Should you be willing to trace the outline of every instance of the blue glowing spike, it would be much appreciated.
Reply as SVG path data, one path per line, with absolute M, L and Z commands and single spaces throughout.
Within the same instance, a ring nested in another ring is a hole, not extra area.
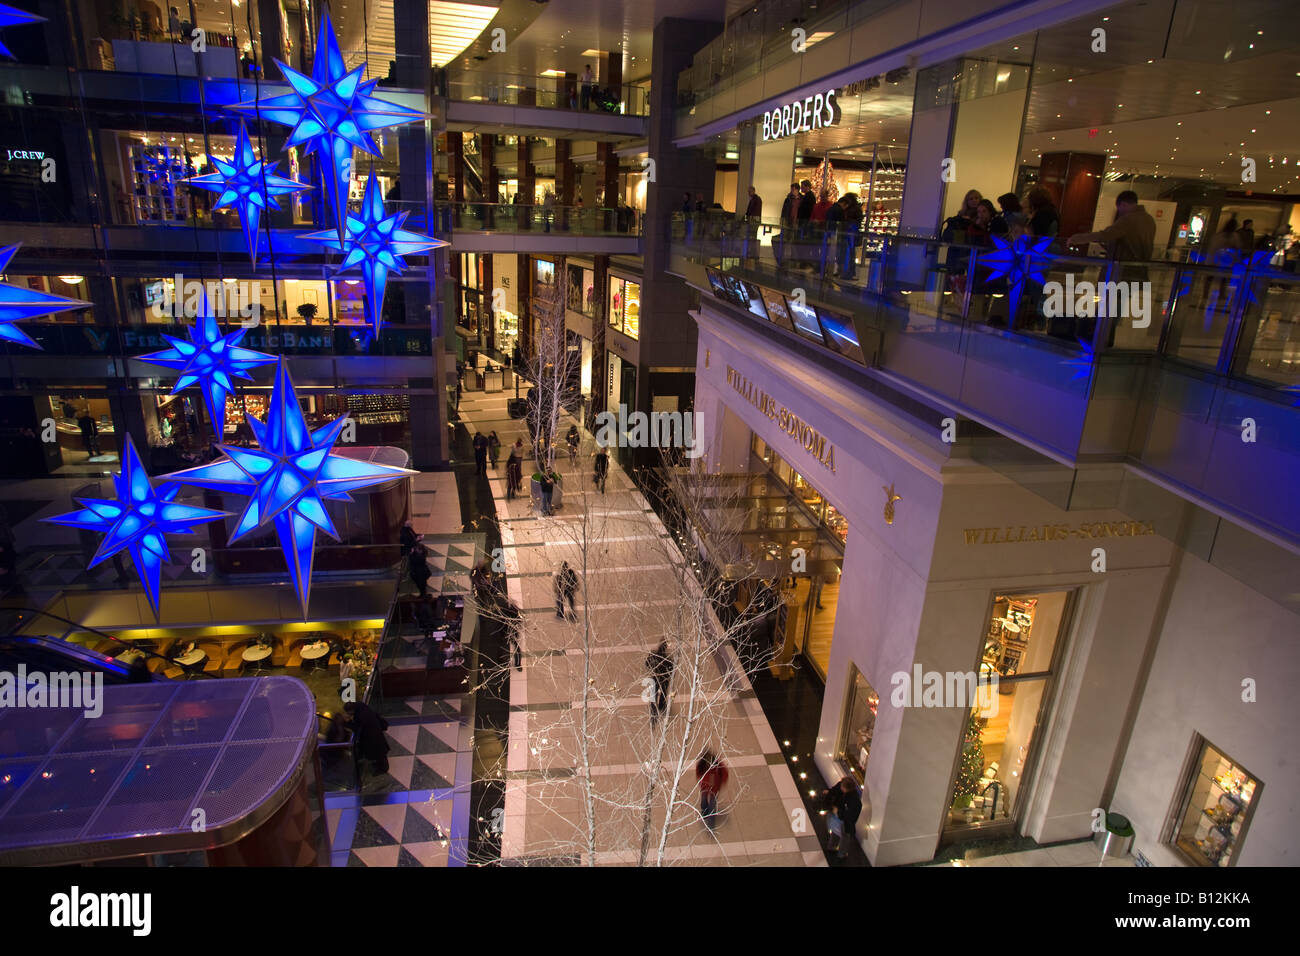
M 401 229 L 407 214 L 402 212 L 386 218 L 377 178 L 372 167 L 361 206 L 361 217 L 351 214 L 347 216 L 345 235 L 341 242 L 330 232 L 309 233 L 303 237 L 343 252 L 344 258 L 339 273 L 360 264 L 367 293 L 365 303 L 367 319 L 377 333 L 381 327 L 384 292 L 390 270 L 399 274 L 405 264 L 403 257 L 447 246 L 448 242 Z
M 1004 277 L 1008 279 L 1010 287 L 1009 296 L 1010 316 L 1015 317 L 1026 281 L 1041 283 L 1045 282 L 1044 271 L 1057 258 L 1047 251 L 1052 241 L 1052 237 L 1034 238 L 1023 234 L 1012 242 L 996 236 L 992 238 L 996 248 L 993 252 L 980 253 L 980 263 L 990 270 L 989 281 Z
M 159 611 L 159 585 L 161 564 L 169 558 L 165 534 L 189 532 L 192 526 L 216 520 L 228 513 L 171 502 L 179 489 L 169 484 L 153 488 L 129 434 L 123 452 L 122 469 L 114 481 L 118 497 L 114 500 L 77 499 L 83 510 L 43 519 L 48 522 L 103 533 L 105 537 L 90 564 L 92 568 L 123 549 L 129 552 L 157 618 Z
M 338 537 L 325 509 L 324 500 L 335 499 L 347 491 L 386 482 L 415 472 L 331 454 L 332 448 L 342 429 L 342 418 L 313 431 L 308 429 L 285 360 L 281 358 L 275 375 L 274 388 L 265 424 L 250 418 L 259 446 L 256 450 L 221 446 L 228 458 L 173 474 L 168 479 L 189 485 L 239 493 L 251 498 L 231 540 L 271 523 L 275 526 L 305 618 L 309 604 L 312 558 L 317 529 Z
M 276 361 L 275 357 L 238 346 L 248 329 L 240 328 L 223 336 L 215 318 L 208 309 L 205 295 L 195 326 L 188 330 L 190 339 L 189 343 L 167 336 L 172 348 L 138 357 L 142 361 L 174 369 L 181 374 L 171 393 L 176 395 L 189 385 L 197 383 L 203 392 L 204 400 L 217 437 L 224 435 L 225 398 L 234 391 L 232 378 L 252 380 L 249 370 Z
M 28 24 L 40 22 L 47 22 L 45 18 L 0 3 L 0 28 L 13 25 Z M 14 55 L 4 44 L 0 42 L 0 54 L 13 59 Z
M 75 309 L 90 308 L 92 303 L 50 294 L 27 288 L 0 283 L 0 340 L 6 340 L 40 349 L 40 345 L 13 324 L 18 321 Z M 5 273 L 10 262 L 21 244 L 0 248 L 0 276 Z

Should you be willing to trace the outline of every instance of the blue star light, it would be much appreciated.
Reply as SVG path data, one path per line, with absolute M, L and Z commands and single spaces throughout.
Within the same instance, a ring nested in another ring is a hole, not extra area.
M 92 303 L 7 284 L 0 284 L 0 339 L 37 348 L 42 347 L 14 324 L 18 321 L 69 310 L 92 307 Z M 0 248 L 0 277 L 5 272 L 20 244 Z
M 123 455 L 122 469 L 114 478 L 116 499 L 76 498 L 83 510 L 43 519 L 47 522 L 104 533 L 105 537 L 88 567 L 92 568 L 124 549 L 129 552 L 156 617 L 159 612 L 160 566 L 171 557 L 164 536 L 169 533 L 191 533 L 194 525 L 206 523 L 222 517 L 229 513 L 176 503 L 180 486 L 170 482 L 153 487 L 131 439 L 128 434 Z
M 284 358 L 280 359 L 266 423 L 248 418 L 259 446 L 256 450 L 220 445 L 227 458 L 170 475 L 175 480 L 189 485 L 250 496 L 249 501 L 234 530 L 232 542 L 265 525 L 274 523 L 306 619 L 308 609 L 316 529 L 339 539 L 325 508 L 325 500 L 350 501 L 349 491 L 389 481 L 416 472 L 335 455 L 330 452 L 347 422 L 347 414 L 316 430 L 309 432 Z
M 338 271 L 344 271 L 360 264 L 365 281 L 367 293 L 365 304 L 367 319 L 377 334 L 380 328 L 385 285 L 390 271 L 399 275 L 405 265 L 403 257 L 450 245 L 445 241 L 401 229 L 409 213 L 403 212 L 386 217 L 377 179 L 372 168 L 367 185 L 360 216 L 349 214 L 346 219 L 346 234 L 341 242 L 329 231 L 307 234 L 304 238 L 322 243 L 342 252 L 345 258 Z
M 1077 371 L 1071 376 L 1071 381 L 1089 377 L 1095 365 L 1096 356 L 1092 344 L 1076 336 L 1076 340 L 1080 346 L 1081 354 L 1080 358 L 1063 360 L 1061 364 Z
M 335 214 L 339 241 L 344 241 L 348 191 L 350 183 L 354 147 L 380 157 L 381 153 L 369 131 L 410 123 L 425 118 L 419 111 L 371 95 L 379 81 L 362 82 L 365 65 L 347 70 L 328 14 L 323 14 L 311 77 L 275 60 L 292 91 L 260 101 L 234 105 L 230 109 L 258 115 L 277 123 L 294 127 L 286 145 L 290 146 L 305 144 L 307 153 L 320 151 L 322 175 Z
M 259 243 L 258 229 L 261 211 L 266 208 L 280 209 L 275 197 L 311 188 L 311 186 L 274 174 L 278 163 L 262 163 L 256 159 L 245 124 L 241 122 L 233 160 L 228 162 L 216 156 L 208 157 L 219 172 L 192 177 L 186 181 L 198 187 L 219 193 L 215 208 L 230 206 L 238 210 L 252 261 L 256 266 Z
M 29 24 L 39 22 L 46 22 L 46 18 L 35 15 L 0 3 L 0 28 L 12 25 Z M 14 58 L 12 52 L 0 41 L 0 54 L 10 58 Z
M 176 395 L 192 384 L 200 387 L 215 433 L 218 437 L 223 436 L 226 396 L 235 391 L 234 378 L 253 380 L 248 370 L 277 361 L 274 356 L 239 346 L 248 329 L 240 328 L 223 336 L 215 318 L 206 307 L 196 319 L 196 325 L 188 330 L 189 341 L 166 335 L 162 336 L 171 344 L 169 349 L 139 356 L 141 361 L 174 369 L 181 373 L 171 392 Z
M 1023 234 L 1012 242 L 995 236 L 991 238 L 997 247 L 995 251 L 981 254 L 982 265 L 990 269 L 989 282 L 1006 276 L 1009 282 L 1009 295 L 1010 315 L 1014 317 L 1017 313 L 1025 282 L 1032 281 L 1041 284 L 1045 282 L 1044 271 L 1056 257 L 1046 251 L 1052 242 L 1051 236 L 1035 239 Z

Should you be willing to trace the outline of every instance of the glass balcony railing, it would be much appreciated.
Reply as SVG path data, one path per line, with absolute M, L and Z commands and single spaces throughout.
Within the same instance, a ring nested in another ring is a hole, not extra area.
M 500 204 L 467 201 L 434 204 L 434 222 L 440 234 L 446 235 L 458 230 L 503 233 L 531 233 L 542 234 L 557 233 L 588 236 L 638 236 L 642 235 L 643 213 L 630 207 L 612 208 L 597 208 L 580 206 Z
M 671 248 L 679 272 L 694 262 L 737 281 L 715 292 L 724 302 L 772 291 L 794 317 L 790 302 L 803 296 L 812 308 L 811 330 L 787 324 L 786 329 L 838 351 L 822 316 L 849 315 L 867 365 L 923 390 L 1062 462 L 1131 461 L 1290 539 L 1300 541 L 1300 501 L 1281 490 L 1284 477 L 1300 473 L 1300 278 L 1271 255 L 1218 263 L 1123 262 L 1068 255 L 1052 245 L 1040 255 L 1028 251 L 868 233 L 804 232 L 772 222 L 744 223 L 734 217 L 678 217 L 672 224 Z M 756 318 L 772 309 L 750 308 Z
M 617 87 L 605 86 L 598 82 L 585 86 L 579 76 L 542 76 L 474 72 L 448 78 L 443 93 L 451 100 L 591 112 L 643 117 L 649 115 L 649 88 L 645 85 L 624 84 Z

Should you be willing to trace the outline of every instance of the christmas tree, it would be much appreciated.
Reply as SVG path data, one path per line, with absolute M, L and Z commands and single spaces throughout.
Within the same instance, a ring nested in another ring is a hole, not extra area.
M 970 805 L 974 796 L 980 791 L 980 781 L 984 767 L 984 756 L 981 742 L 982 730 L 977 716 L 973 711 L 969 716 L 957 778 L 954 790 L 954 807 L 965 807 Z
M 827 156 L 811 178 L 813 196 L 819 201 L 824 192 L 830 202 L 835 203 L 839 196 L 839 191 L 833 176 L 834 170 Z

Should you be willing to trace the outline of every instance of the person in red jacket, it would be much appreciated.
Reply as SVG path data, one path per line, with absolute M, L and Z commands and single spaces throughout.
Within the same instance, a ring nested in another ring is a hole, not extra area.
M 701 812 L 707 826 L 712 830 L 716 825 L 717 801 L 719 792 L 728 780 L 729 774 L 727 767 L 711 750 L 706 749 L 696 763 L 696 772 L 701 794 Z

